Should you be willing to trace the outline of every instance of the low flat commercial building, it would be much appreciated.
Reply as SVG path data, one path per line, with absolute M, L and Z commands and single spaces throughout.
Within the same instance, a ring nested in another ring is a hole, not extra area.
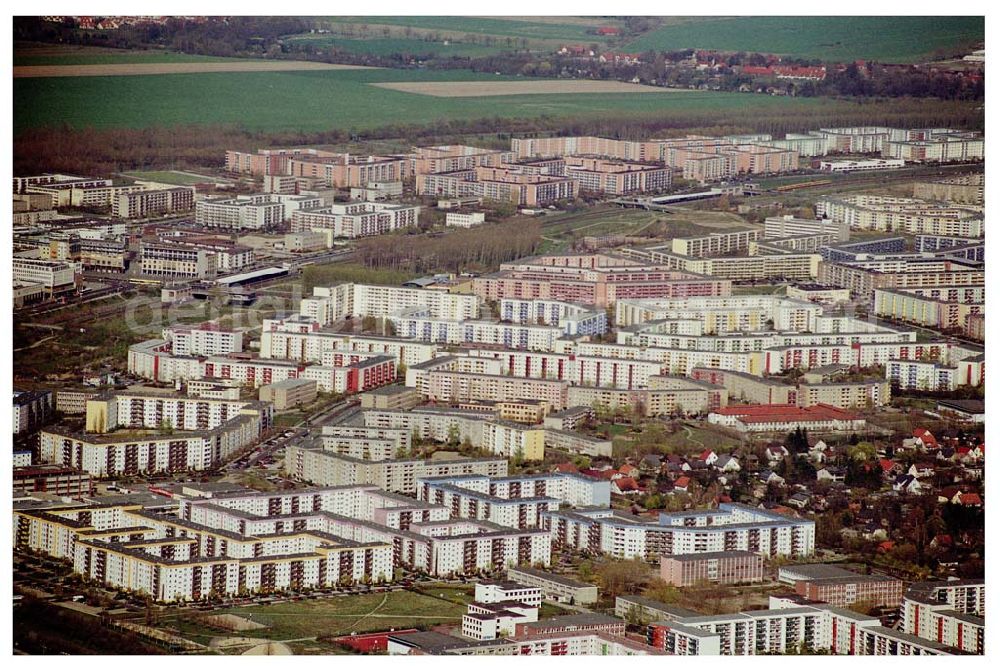
M 545 433 L 545 443 L 546 447 L 563 451 L 577 455 L 583 455 L 591 457 L 611 457 L 613 452 L 613 441 L 588 436 L 571 430 L 552 429 L 546 428 Z
M 762 582 L 764 575 L 763 557 L 759 554 L 746 551 L 725 551 L 721 552 L 705 552 L 660 556 L 660 575 L 661 579 L 677 587 L 687 587 L 701 581 L 713 582 L 728 585 L 746 583 Z
M 507 570 L 508 580 L 528 586 L 538 587 L 543 591 L 545 598 L 575 605 L 589 605 L 597 602 L 599 594 L 597 586 L 580 582 L 568 577 L 550 573 L 538 569 L 522 567 L 512 567 Z
M 481 212 L 470 212 L 466 213 L 452 212 L 446 213 L 446 226 L 452 227 L 469 228 L 484 224 L 485 220 L 485 214 Z
M 46 300 L 73 293 L 77 286 L 77 270 L 73 264 L 57 261 L 53 261 L 15 256 L 12 261 L 13 284 L 17 287 L 19 285 L 39 285 Z
M 94 490 L 93 481 L 90 474 L 70 466 L 49 464 L 35 465 L 29 465 L 13 469 L 13 493 L 48 493 L 68 497 L 86 497 L 92 495 Z
M 616 596 L 615 615 L 624 619 L 630 624 L 641 625 L 648 625 L 655 622 L 675 620 L 690 617 L 697 617 L 699 613 L 682 607 L 662 603 L 645 597 L 632 595 Z
M 380 387 L 361 394 L 361 409 L 394 410 L 405 410 L 410 409 L 420 404 L 422 400 L 416 388 L 393 384 Z
M 840 222 L 828 219 L 815 219 L 797 218 L 791 215 L 765 217 L 763 240 L 768 241 L 796 236 L 805 236 L 835 232 L 837 242 L 843 242 L 848 240 L 850 236 L 850 225 L 845 222 Z
M 625 633 L 625 621 L 615 617 L 598 613 L 581 613 L 554 617 L 536 622 L 518 624 L 514 638 L 542 637 L 553 634 L 561 634 L 566 632 L 593 631 L 624 637 Z
M 301 379 L 288 379 L 283 381 L 261 386 L 259 393 L 260 400 L 274 403 L 275 410 L 286 410 L 313 402 L 317 395 L 317 384 L 315 380 Z
M 901 159 L 884 159 L 875 158 L 871 159 L 851 159 L 821 160 L 819 163 L 819 170 L 837 173 L 847 173 L 861 171 L 878 171 L 899 169 L 905 166 L 905 161 Z
M 850 299 L 850 290 L 846 288 L 823 285 L 811 283 L 789 285 L 786 289 L 786 295 L 790 298 L 823 304 L 835 304 L 848 302 Z

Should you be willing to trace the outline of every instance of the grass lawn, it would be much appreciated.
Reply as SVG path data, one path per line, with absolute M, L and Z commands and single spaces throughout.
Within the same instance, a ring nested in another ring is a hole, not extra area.
M 392 125 L 478 118 L 594 117 L 606 114 L 688 118 L 695 114 L 709 122 L 737 115 L 776 112 L 830 113 L 850 103 L 814 98 L 785 98 L 760 95 L 695 91 L 683 92 L 612 94 L 542 94 L 444 98 L 404 92 L 368 85 L 377 82 L 506 80 L 502 77 L 460 70 L 432 71 L 372 70 L 198 73 L 137 76 L 20 78 L 14 80 L 15 134 L 33 127 L 103 128 L 193 125 L 228 125 L 254 131 L 323 131 L 335 128 L 361 130 Z M 268 103 L 260 102 L 266 90 Z
M 463 603 L 428 596 L 409 591 L 398 591 L 385 594 L 374 594 L 282 603 L 265 606 L 229 609 L 225 611 L 269 625 L 266 629 L 241 632 L 240 635 L 281 640 L 319 636 L 335 636 L 384 630 L 417 627 L 427 627 L 437 624 L 459 621 L 466 609 Z
M 137 179 L 173 185 L 191 185 L 204 182 L 215 182 L 217 179 L 213 177 L 205 176 L 179 171 L 130 171 L 126 172 L 122 172 L 122 175 Z
M 412 273 L 387 269 L 371 269 L 359 264 L 340 262 L 339 263 L 311 265 L 305 267 L 302 276 L 304 292 L 310 295 L 314 286 L 328 286 L 346 282 L 387 285 L 400 285 L 417 276 Z
M 651 49 L 672 50 L 691 48 L 717 49 L 729 51 L 751 51 L 782 54 L 803 58 L 842 62 L 864 59 L 904 63 L 925 61 L 938 53 L 945 54 L 958 53 L 984 41 L 984 18 L 971 16 L 797 16 L 757 16 L 753 17 L 699 17 L 654 29 L 631 42 L 622 50 L 640 52 Z

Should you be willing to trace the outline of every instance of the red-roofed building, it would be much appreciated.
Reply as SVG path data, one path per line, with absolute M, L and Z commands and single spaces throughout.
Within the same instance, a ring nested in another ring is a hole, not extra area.
M 913 437 L 920 439 L 923 444 L 924 448 L 937 448 L 939 444 L 935 436 L 929 430 L 922 428 L 918 428 L 913 430 Z
M 708 419 L 709 423 L 733 428 L 742 432 L 784 432 L 800 427 L 815 431 L 847 431 L 861 429 L 867 425 L 864 418 L 853 412 L 823 403 L 808 407 L 801 407 L 794 405 L 743 405 L 721 408 L 709 414 Z
M 562 463 L 554 466 L 554 471 L 558 472 L 571 473 L 577 473 L 580 471 L 575 464 L 571 463 Z
M 962 505 L 968 507 L 981 507 L 983 503 L 981 496 L 977 493 L 958 493 L 952 501 L 953 503 Z
M 640 475 L 638 468 L 626 463 L 619 468 L 618 472 L 624 475 L 634 479 L 638 479 Z
M 674 490 L 676 491 L 687 492 L 691 481 L 689 477 L 683 476 L 674 481 Z
M 713 450 L 706 449 L 700 454 L 699 459 L 707 465 L 711 465 L 719 459 L 717 455 Z
M 894 476 L 902 470 L 902 466 L 898 463 L 892 460 L 882 458 L 878 461 L 884 475 L 892 474 Z
M 623 476 L 623 477 L 616 479 L 612 482 L 612 491 L 623 494 L 636 494 L 640 492 L 640 489 L 636 479 L 629 476 Z
M 621 32 L 620 28 L 609 26 L 603 26 L 596 29 L 596 34 L 603 36 L 618 36 Z

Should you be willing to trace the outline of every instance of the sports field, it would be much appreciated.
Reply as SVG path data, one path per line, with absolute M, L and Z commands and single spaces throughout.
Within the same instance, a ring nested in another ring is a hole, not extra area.
M 31 127 L 57 126 L 106 128 L 187 125 L 229 125 L 256 131 L 322 131 L 332 129 L 365 129 L 395 124 L 427 123 L 440 120 L 486 118 L 587 117 L 603 114 L 669 117 L 673 115 L 715 117 L 728 112 L 741 115 L 801 109 L 829 110 L 833 105 L 830 100 L 694 91 L 678 94 L 611 93 L 605 94 L 546 94 L 440 98 L 377 87 L 370 83 L 432 81 L 525 81 L 516 77 L 502 77 L 459 70 L 435 71 L 365 70 L 175 74 L 152 76 L 24 78 L 14 79 L 14 115 L 15 133 Z
M 623 48 L 631 52 L 696 48 L 773 53 L 811 59 L 844 62 L 862 59 L 904 63 L 919 62 L 933 57 L 940 50 L 948 51 L 984 42 L 984 17 L 886 16 L 830 16 L 798 17 L 758 16 L 754 17 L 700 17 L 664 25 L 637 38 Z

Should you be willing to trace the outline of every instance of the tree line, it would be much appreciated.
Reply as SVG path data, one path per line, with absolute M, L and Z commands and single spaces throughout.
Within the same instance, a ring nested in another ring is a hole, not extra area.
M 516 220 L 500 225 L 487 225 L 470 229 L 460 229 L 447 234 L 421 235 L 390 234 L 363 239 L 357 242 L 355 253 L 358 262 L 371 269 L 398 271 L 421 274 L 438 271 L 457 273 L 495 270 L 501 263 L 535 254 L 541 242 L 541 222 L 537 220 Z

